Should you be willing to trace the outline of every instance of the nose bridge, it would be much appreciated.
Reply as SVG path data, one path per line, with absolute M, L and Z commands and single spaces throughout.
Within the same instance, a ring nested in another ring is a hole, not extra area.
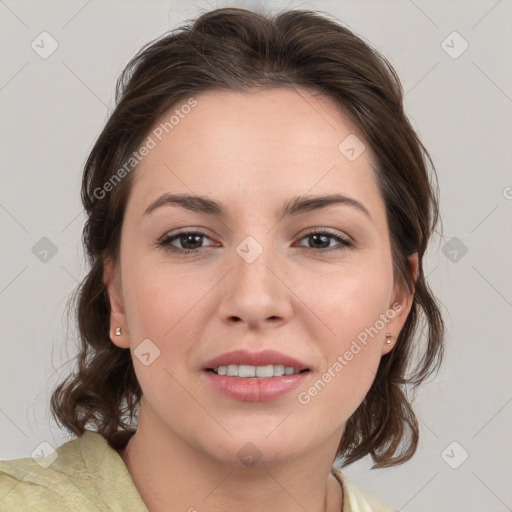
M 271 242 L 271 233 L 266 236 L 258 236 L 262 243 L 252 236 L 246 237 L 235 249 L 232 260 L 234 267 L 227 282 L 227 287 L 224 291 L 222 301 L 221 313 L 225 319 L 236 317 L 251 324 L 255 324 L 270 319 L 278 318 L 283 319 L 287 317 L 292 309 L 286 288 L 278 277 L 281 266 L 279 254 L 275 251 Z

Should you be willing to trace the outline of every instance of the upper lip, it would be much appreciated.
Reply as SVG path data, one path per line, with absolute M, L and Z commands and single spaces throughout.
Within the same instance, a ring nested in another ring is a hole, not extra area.
M 301 370 L 308 369 L 307 365 L 296 359 L 280 352 L 273 350 L 265 350 L 258 352 L 250 352 L 246 350 L 236 350 L 220 355 L 206 362 L 203 367 L 204 370 L 217 368 L 221 366 L 236 365 L 262 366 L 271 365 L 282 365 L 286 367 L 291 367 L 297 370 Z

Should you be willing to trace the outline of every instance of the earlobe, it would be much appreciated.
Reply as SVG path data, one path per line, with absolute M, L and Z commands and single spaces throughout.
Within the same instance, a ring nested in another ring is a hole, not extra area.
M 119 277 L 112 261 L 108 261 L 104 263 L 103 282 L 105 284 L 110 306 L 110 325 L 109 329 L 111 341 L 117 346 L 121 348 L 129 348 L 129 339 L 126 324 L 126 319 L 120 286 Z
M 387 332 L 385 335 L 385 341 L 382 347 L 382 350 L 381 355 L 384 355 L 391 351 L 394 345 L 395 340 L 396 341 L 394 337 L 391 333 Z
M 411 285 L 411 290 L 404 284 L 395 290 L 395 294 L 388 313 L 392 310 L 394 311 L 393 316 L 386 328 L 386 339 L 382 346 L 382 355 L 391 351 L 394 347 L 399 334 L 406 321 L 413 304 L 415 291 L 415 284 L 418 276 L 419 268 L 419 261 L 417 253 L 413 253 L 408 259 L 411 274 L 414 282 Z

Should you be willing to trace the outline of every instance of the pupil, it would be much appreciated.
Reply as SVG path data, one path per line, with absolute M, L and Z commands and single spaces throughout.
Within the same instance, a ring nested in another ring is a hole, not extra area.
M 322 239 L 320 242 L 321 245 L 327 247 L 329 246 L 328 239 L 329 237 L 326 235 L 320 234 L 314 234 L 316 235 L 311 235 L 311 237 L 310 238 L 314 240 L 315 244 L 316 243 L 320 240 L 318 239 Z
M 190 235 L 185 235 L 181 237 L 182 246 L 186 248 L 198 248 L 196 247 L 186 247 L 189 241 L 192 240 L 192 245 L 194 245 L 194 240 L 192 239 L 195 239 L 195 241 L 198 245 L 200 248 L 202 235 L 196 234 L 188 234 Z

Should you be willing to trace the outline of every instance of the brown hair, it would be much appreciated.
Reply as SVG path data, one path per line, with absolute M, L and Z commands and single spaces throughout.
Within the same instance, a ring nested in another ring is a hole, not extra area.
M 81 435 L 88 425 L 97 431 L 116 449 L 123 448 L 133 432 L 142 393 L 134 372 L 130 351 L 113 345 L 109 335 L 110 306 L 103 278 L 104 264 L 109 260 L 118 262 L 121 227 L 134 172 L 120 173 L 160 117 L 172 107 L 192 96 L 208 90 L 245 91 L 256 88 L 297 87 L 315 91 L 335 102 L 360 131 L 374 154 L 378 184 L 386 207 L 391 244 L 394 280 L 415 292 L 412 307 L 392 351 L 382 357 L 376 377 L 364 400 L 348 421 L 336 455 L 346 465 L 369 454 L 378 468 L 402 463 L 414 455 L 419 437 L 418 423 L 406 393 L 409 384 L 413 389 L 439 368 L 442 357 L 444 326 L 438 303 L 428 286 L 423 271 L 423 256 L 439 216 L 438 192 L 429 179 L 428 163 L 437 179 L 431 159 L 404 113 L 402 86 L 389 62 L 367 43 L 324 13 L 301 10 L 286 11 L 273 15 L 265 15 L 239 8 L 221 8 L 203 14 L 197 19 L 149 43 L 130 61 L 117 82 L 116 106 L 88 157 L 83 174 L 82 199 L 88 218 L 83 231 L 83 239 L 91 269 L 76 291 L 76 310 L 80 339 L 77 370 L 54 390 L 51 400 L 52 412 L 57 421 L 75 435 Z M 406 258 L 415 252 L 419 255 L 419 271 L 415 284 Z M 422 320 L 429 329 L 421 340 L 413 340 Z M 106 191 L 116 174 L 125 176 Z

